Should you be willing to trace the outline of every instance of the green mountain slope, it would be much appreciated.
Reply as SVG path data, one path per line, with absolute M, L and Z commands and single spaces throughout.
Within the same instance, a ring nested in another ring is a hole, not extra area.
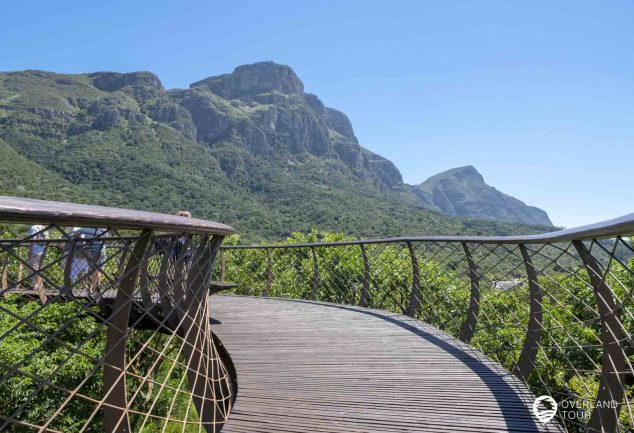
M 61 176 L 46 169 L 20 155 L 17 151 L 0 139 L 0 194 L 10 194 L 23 197 L 47 197 L 54 200 L 92 201 L 90 192 L 70 183 Z
M 540 225 L 553 225 L 548 216 L 542 209 L 527 205 L 519 200 L 505 194 L 486 184 L 480 173 L 472 165 L 448 170 L 431 177 L 418 186 L 414 187 L 414 191 L 422 201 L 432 208 L 449 215 L 475 217 L 484 219 L 505 221 L 513 223 L 524 223 Z
M 454 218 L 429 210 L 404 182 L 394 164 L 360 146 L 344 113 L 325 107 L 315 95 L 304 93 L 302 83 L 289 67 L 268 62 L 238 67 L 233 73 L 209 78 L 193 84 L 189 89 L 165 90 L 157 76 L 149 72 L 121 73 L 105 72 L 71 75 L 39 71 L 0 73 L 0 133 L 3 175 L 0 193 L 124 206 L 166 212 L 189 208 L 196 216 L 229 222 L 250 239 L 283 237 L 293 231 L 316 228 L 374 237 L 426 233 L 515 233 L 545 229 L 497 222 Z

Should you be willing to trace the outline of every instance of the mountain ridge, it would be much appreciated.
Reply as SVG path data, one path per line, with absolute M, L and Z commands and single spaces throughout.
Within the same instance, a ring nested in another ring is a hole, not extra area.
M 471 165 L 450 169 L 432 176 L 420 184 L 414 187 L 414 191 L 421 200 L 431 208 L 452 216 L 466 216 L 519 223 L 524 223 L 540 225 L 553 225 L 546 212 L 536 207 L 527 205 L 518 199 L 508 195 L 485 183 L 483 176 Z
M 30 170 L 42 169 L 87 201 L 168 212 L 181 208 L 191 208 L 197 216 L 216 219 L 225 214 L 224 220 L 259 237 L 280 237 L 292 231 L 316 228 L 355 233 L 362 236 L 428 233 L 486 233 L 499 234 L 548 230 L 548 228 L 509 225 L 505 223 L 452 218 L 433 211 L 417 197 L 391 161 L 360 146 L 347 115 L 325 105 L 316 95 L 304 92 L 303 84 L 290 67 L 269 62 L 238 66 L 233 73 L 209 77 L 191 84 L 189 89 L 165 89 L 157 75 L 150 72 L 69 74 L 35 71 L 0 73 L 0 139 L 22 159 L 33 162 Z M 22 179 L 27 195 L 49 199 L 51 193 Z M 17 180 L 3 182 L 1 193 L 13 193 Z M 25 175 L 5 170 L 9 177 Z

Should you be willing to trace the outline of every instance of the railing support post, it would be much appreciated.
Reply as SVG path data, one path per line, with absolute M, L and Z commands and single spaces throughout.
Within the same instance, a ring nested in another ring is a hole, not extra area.
M 605 280 L 605 275 L 601 270 L 599 264 L 586 247 L 581 240 L 574 240 L 573 244 L 583 262 L 591 284 L 594 290 L 599 314 L 601 318 L 601 337 L 603 349 L 601 379 L 595 406 L 588 425 L 590 432 L 616 432 L 618 428 L 618 418 L 624 393 L 624 374 L 627 362 L 622 343 L 625 332 L 616 314 L 614 297 L 610 288 Z
M 270 249 L 267 248 L 265 249 L 267 262 L 266 276 L 267 274 L 265 291 L 262 295 L 266 297 L 270 296 L 271 287 L 272 287 L 273 274 L 272 267 L 271 254 Z
M 418 310 L 420 306 L 420 298 L 421 294 L 420 285 L 420 277 L 419 264 L 412 243 L 408 241 L 407 244 L 412 266 L 413 282 L 411 290 L 410 295 L 409 303 L 405 314 L 411 317 L 415 317 Z
M 149 311 L 152 307 L 153 300 L 149 291 L 150 287 L 149 286 L 149 263 L 147 257 L 140 264 L 139 282 L 140 292 L 144 308 Z
M 7 256 L 3 264 L 3 269 L 1 277 L 1 286 L 2 294 L 0 298 L 4 295 L 8 288 L 8 274 L 9 260 Z
M 175 308 L 173 303 L 174 297 L 170 292 L 170 279 L 173 285 L 177 277 L 180 278 L 183 276 L 176 275 L 175 266 L 172 266 L 169 254 L 164 253 L 161 260 L 158 283 L 159 303 L 162 313 L 166 320 L 167 325 L 173 330 L 177 329 L 179 321 L 179 311 Z
M 474 335 L 477 324 L 480 304 L 480 278 L 477 272 L 477 268 L 467 244 L 462 242 L 463 251 L 464 250 L 468 265 L 471 290 L 470 291 L 470 303 L 466 318 L 461 327 L 459 339 L 468 344 Z
M 311 253 L 313 265 L 313 271 L 311 281 L 311 287 L 310 300 L 316 300 L 318 295 L 318 291 L 320 283 L 319 270 L 318 262 L 315 247 L 311 247 Z
M 221 249 L 220 252 L 220 281 L 223 282 L 225 281 L 225 253 L 224 249 Z
M 537 279 L 537 274 L 527 249 L 524 244 L 519 244 L 519 248 L 525 265 L 527 275 L 530 294 L 530 315 L 525 339 L 519 359 L 512 369 L 512 373 L 520 379 L 526 382 L 535 365 L 542 333 L 542 291 Z
M 360 244 L 361 251 L 364 268 L 364 272 L 362 284 L 362 288 L 359 300 L 358 306 L 363 307 L 368 307 L 369 301 L 370 277 L 370 266 L 368 257 L 366 249 L 364 244 Z
M 184 315 L 178 331 L 186 343 L 183 347 L 183 351 L 187 360 L 187 375 L 193 403 L 196 408 L 202 425 L 207 433 L 213 433 L 217 431 L 216 421 L 225 419 L 230 411 L 231 399 L 226 399 L 213 403 L 215 395 L 230 395 L 231 386 L 227 378 L 227 374 L 220 361 L 215 349 L 209 323 L 209 315 L 207 293 L 214 261 L 223 239 L 215 236 L 210 239 L 204 239 L 197 247 L 192 260 L 192 265 L 188 273 L 185 300 L 183 306 Z
M 151 230 L 144 230 L 139 238 L 128 261 L 117 292 L 113 309 L 113 313 L 108 322 L 107 339 L 104 358 L 103 387 L 104 392 L 103 419 L 105 433 L 131 433 L 131 427 L 127 409 L 126 367 L 125 360 L 129 318 L 132 304 L 132 298 L 142 262 L 149 245 Z

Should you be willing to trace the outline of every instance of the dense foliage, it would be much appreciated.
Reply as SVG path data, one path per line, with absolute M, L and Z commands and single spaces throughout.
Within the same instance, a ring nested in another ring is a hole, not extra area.
M 103 368 L 98 361 L 103 359 L 106 339 L 106 328 L 98 318 L 98 309 L 94 308 L 91 315 L 79 302 L 48 303 L 44 309 L 38 301 L 26 301 L 23 296 L 9 295 L 1 300 L 3 309 L 0 315 L 0 384 L 0 413 L 14 416 L 22 422 L 43 425 L 51 420 L 49 426 L 54 430 L 69 433 L 81 431 L 99 433 L 103 431 L 102 419 L 99 411 L 95 411 L 96 403 L 103 398 Z M 183 359 L 178 363 L 163 361 L 181 357 L 178 347 L 167 340 L 167 335 L 135 330 L 135 334 L 129 341 L 127 350 L 131 359 L 127 384 L 134 408 L 140 412 L 153 413 L 151 418 L 133 414 L 131 420 L 133 431 L 154 432 L 198 432 L 197 416 L 188 393 Z M 155 357 L 149 355 L 147 348 L 142 356 L 135 357 L 142 349 L 143 342 L 158 352 L 166 350 L 161 363 L 157 366 Z M 12 426 L 9 432 L 31 432 L 31 428 Z M 184 431 L 179 419 L 186 419 L 192 423 Z M 151 371 L 152 382 L 140 382 Z M 168 416 L 175 421 L 166 423 L 159 418 Z M 80 393 L 67 401 L 73 389 Z M 8 371 L 7 366 L 17 367 L 19 372 Z M 49 341 L 46 337 L 53 337 L 55 341 Z M 20 321 L 29 318 L 26 323 Z

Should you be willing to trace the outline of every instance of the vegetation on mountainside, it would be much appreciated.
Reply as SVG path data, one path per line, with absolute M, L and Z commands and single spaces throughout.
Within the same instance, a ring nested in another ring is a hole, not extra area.
M 506 234 L 552 230 L 547 227 L 516 226 L 508 223 L 452 218 L 429 210 L 402 180 L 392 163 L 360 146 L 345 114 L 324 106 L 316 96 L 303 92 L 303 85 L 289 67 L 267 63 L 238 68 L 235 73 L 195 83 L 190 89 L 165 91 L 156 75 L 144 72 L 126 74 L 104 73 L 69 75 L 38 71 L 0 73 L 0 174 L 0 194 L 120 206 L 171 213 L 179 209 L 189 209 L 195 216 L 227 222 L 251 239 L 280 239 L 297 230 L 305 231 L 316 228 L 367 237 L 419 234 Z

